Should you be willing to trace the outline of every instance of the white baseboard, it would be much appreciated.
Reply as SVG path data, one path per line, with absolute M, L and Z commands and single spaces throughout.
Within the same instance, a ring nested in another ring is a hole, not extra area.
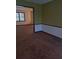
M 42 24 L 38 25 L 35 25 L 35 32 L 42 31 L 46 32 L 52 35 L 62 38 L 62 28 L 55 27 Z
M 41 24 L 37 24 L 36 26 L 35 24 L 35 32 L 42 31 L 42 25 Z
M 55 27 L 46 25 L 42 25 L 42 31 L 46 32 L 52 35 L 54 35 L 58 37 L 62 38 L 62 28 Z

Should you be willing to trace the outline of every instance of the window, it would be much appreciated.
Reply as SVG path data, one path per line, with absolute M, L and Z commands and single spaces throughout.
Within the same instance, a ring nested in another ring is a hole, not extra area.
M 20 12 L 17 12 L 16 15 L 16 21 L 22 22 L 23 20 L 24 22 L 24 17 L 25 19 L 24 14 L 25 13 Z

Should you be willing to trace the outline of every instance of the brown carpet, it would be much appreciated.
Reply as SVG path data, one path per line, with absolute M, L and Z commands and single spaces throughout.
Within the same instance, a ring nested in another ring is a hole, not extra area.
M 16 59 L 62 59 L 62 40 L 53 36 L 47 34 L 43 32 L 35 33 L 33 33 L 33 29 L 31 28 L 34 26 L 16 26 Z

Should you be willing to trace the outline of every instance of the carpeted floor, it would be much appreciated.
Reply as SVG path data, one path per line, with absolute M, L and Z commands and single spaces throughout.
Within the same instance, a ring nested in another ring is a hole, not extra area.
M 43 32 L 33 33 L 32 27 L 34 26 L 16 26 L 16 59 L 62 59 L 62 40 L 53 36 L 47 34 Z

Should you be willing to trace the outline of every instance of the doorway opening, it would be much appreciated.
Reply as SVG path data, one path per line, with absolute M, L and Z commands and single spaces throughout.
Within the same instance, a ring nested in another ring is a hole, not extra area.
M 34 25 L 34 8 L 30 7 L 18 6 L 16 6 L 16 32 L 20 34 L 21 31 L 22 33 L 26 31 L 28 33 L 32 33 L 36 30 L 33 29 L 35 28 Z

